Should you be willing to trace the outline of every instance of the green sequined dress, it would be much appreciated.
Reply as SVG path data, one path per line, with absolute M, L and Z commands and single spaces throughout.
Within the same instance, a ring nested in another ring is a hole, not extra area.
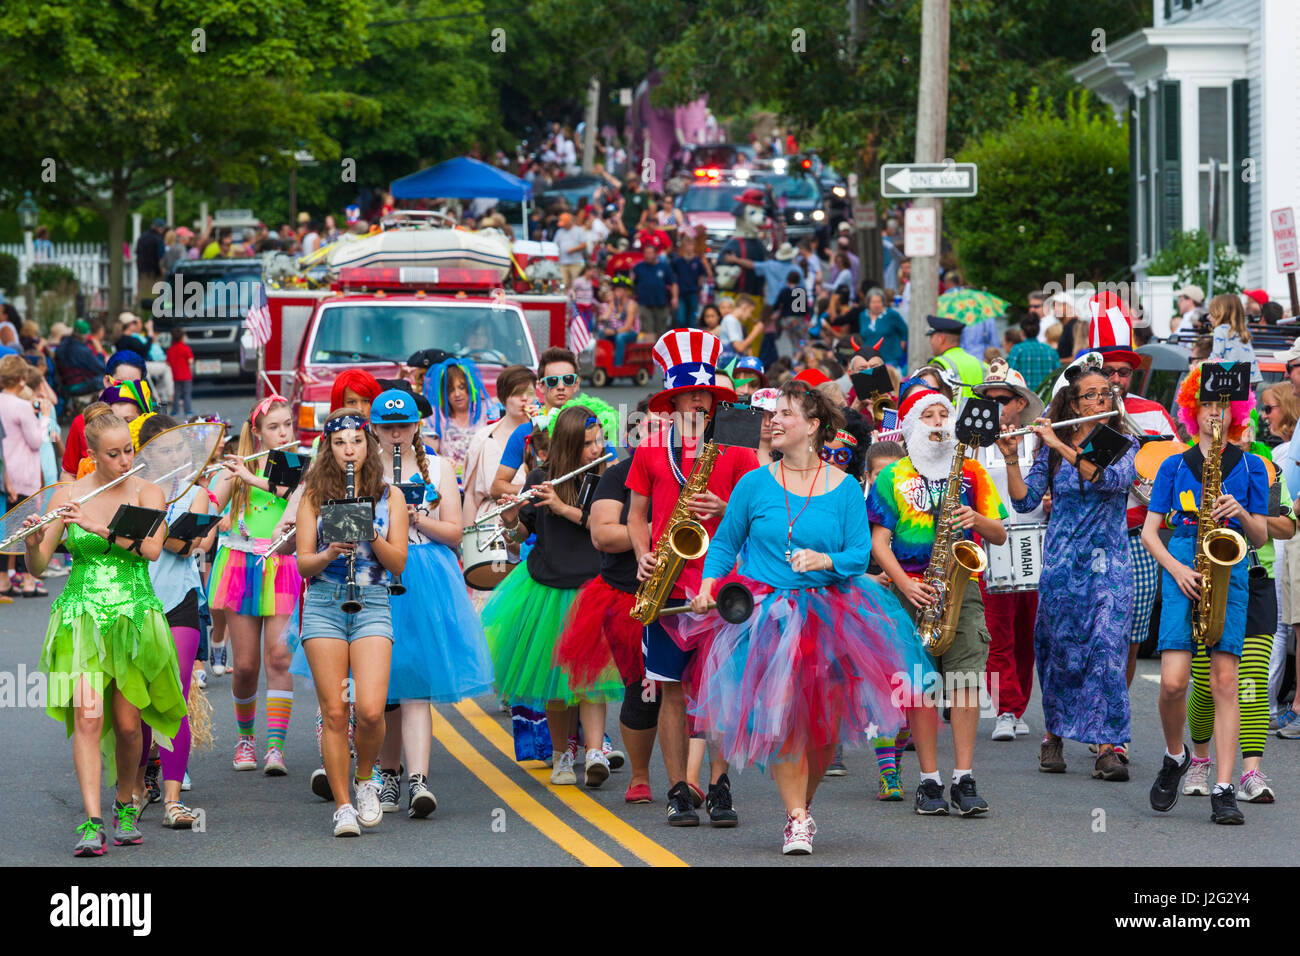
M 65 724 L 69 738 L 73 733 L 77 686 L 83 676 L 96 692 L 107 694 L 115 687 L 140 713 L 161 745 L 168 750 L 187 709 L 179 677 L 176 649 L 164 612 L 150 582 L 147 560 L 114 544 L 106 549 L 106 540 L 75 525 L 68 525 L 66 544 L 73 560 L 67 583 L 54 603 L 39 666 L 48 679 L 47 715 Z M 111 780 L 115 773 L 111 698 L 105 696 L 101 745 Z

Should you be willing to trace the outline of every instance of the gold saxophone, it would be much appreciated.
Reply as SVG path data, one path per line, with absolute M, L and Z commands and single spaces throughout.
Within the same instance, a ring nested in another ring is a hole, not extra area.
M 936 521 L 932 555 L 923 578 L 923 583 L 933 588 L 937 596 L 936 603 L 922 608 L 917 620 L 917 628 L 924 649 L 935 658 L 941 657 L 950 647 L 955 639 L 963 596 L 972 575 L 983 572 L 988 564 L 984 552 L 952 525 L 952 513 L 960 504 L 960 500 L 966 444 L 959 442 L 956 447 L 939 516 Z
M 631 616 L 644 625 L 654 622 L 660 614 L 686 562 L 703 556 L 708 550 L 709 534 L 702 524 L 690 516 L 688 505 L 692 496 L 706 492 L 709 478 L 722 447 L 710 440 L 703 445 L 690 476 L 683 487 L 668 523 L 653 552 L 657 560 L 653 573 L 638 588 Z
M 1212 647 L 1220 640 L 1224 629 L 1229 581 L 1232 568 L 1244 558 L 1247 550 L 1246 541 L 1240 533 L 1225 527 L 1216 527 L 1211 515 L 1214 503 L 1221 493 L 1221 457 L 1224 445 L 1221 419 L 1216 417 L 1213 423 L 1211 447 L 1204 457 L 1202 476 L 1202 490 L 1194 555 L 1194 571 L 1201 575 L 1201 598 L 1192 622 L 1192 636 L 1197 643 Z

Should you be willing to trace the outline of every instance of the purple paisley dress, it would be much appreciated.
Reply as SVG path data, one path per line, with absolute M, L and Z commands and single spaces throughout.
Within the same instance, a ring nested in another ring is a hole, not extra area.
M 1105 469 L 1099 483 L 1082 482 L 1075 467 L 1061 459 L 1052 483 L 1052 507 L 1043 548 L 1044 564 L 1039 589 L 1039 605 L 1035 628 L 1035 650 L 1046 728 L 1059 737 L 1090 743 L 1118 743 L 1130 740 L 1130 708 L 1126 672 L 1133 602 L 1133 587 L 1126 522 L 1127 495 L 1136 477 L 1134 443 L 1121 458 Z M 1048 449 L 1042 446 L 1026 479 L 1027 497 L 1011 502 L 1017 512 L 1029 512 L 1040 503 L 1048 483 Z

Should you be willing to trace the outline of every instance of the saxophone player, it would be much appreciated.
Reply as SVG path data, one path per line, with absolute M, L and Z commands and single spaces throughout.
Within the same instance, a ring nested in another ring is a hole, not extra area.
M 627 525 L 642 582 L 651 578 L 657 565 L 655 547 L 670 524 L 683 489 L 691 475 L 706 426 L 718 401 L 735 401 L 735 392 L 716 383 L 716 366 L 722 343 L 716 336 L 700 330 L 676 329 L 665 333 L 654 346 L 654 357 L 665 373 L 665 388 L 650 399 L 650 411 L 670 415 L 670 421 L 654 424 L 643 442 L 637 447 L 626 483 L 631 492 Z M 699 820 L 687 779 L 686 699 L 681 679 L 692 654 L 677 645 L 657 620 L 644 627 L 643 646 L 647 682 L 660 682 L 659 739 L 669 779 L 668 822 L 674 826 L 697 826 Z M 725 448 L 717 457 L 704 491 L 687 502 L 692 516 L 712 535 L 717 530 L 733 488 L 742 476 L 758 466 L 752 449 Z M 711 759 L 708 801 L 712 823 L 723 826 L 736 826 L 725 762 Z M 666 604 L 682 606 L 700 589 L 703 557 L 686 562 Z
M 1166 745 L 1162 766 L 1150 791 L 1150 805 L 1157 811 L 1169 811 L 1177 801 L 1182 779 L 1192 764 L 1192 752 L 1183 742 L 1187 690 L 1193 656 L 1209 654 L 1211 667 L 1210 686 L 1215 708 L 1213 733 L 1217 779 L 1211 794 L 1211 821 L 1220 824 L 1241 824 L 1245 820 L 1237 806 L 1232 779 L 1239 737 L 1238 668 L 1244 644 L 1248 595 L 1248 562 L 1239 559 L 1229 574 L 1221 638 L 1210 647 L 1196 642 L 1193 635 L 1204 579 L 1193 568 L 1199 522 L 1207 520 L 1245 534 L 1250 543 L 1259 548 L 1267 539 L 1268 479 L 1263 460 L 1232 445 L 1246 426 L 1255 398 L 1224 404 L 1198 402 L 1201 368 L 1186 378 L 1177 397 L 1179 418 L 1198 441 L 1187 453 L 1167 458 L 1157 473 L 1141 540 L 1163 569 L 1160 628 L 1161 676 L 1159 708 Z M 1218 471 L 1219 491 L 1204 515 L 1202 477 Z M 1226 411 L 1226 443 L 1217 457 L 1213 443 Z M 1167 548 L 1157 532 L 1167 516 L 1174 530 Z
M 909 392 L 898 410 L 908 456 L 883 469 L 870 489 L 868 500 L 873 556 L 901 594 L 903 607 L 915 623 L 923 608 L 935 604 L 939 595 L 922 580 L 931 559 L 940 513 L 954 463 L 956 441 L 953 432 L 953 404 L 933 389 L 916 389 Z M 986 666 L 990 641 L 979 587 L 966 586 L 961 604 L 955 640 L 936 662 L 946 688 L 952 689 L 951 718 L 955 756 L 950 803 L 961 817 L 988 812 L 988 804 L 978 795 L 973 774 L 973 754 L 979 714 L 978 705 L 980 679 Z M 965 537 L 972 530 L 995 545 L 1005 543 L 1007 511 L 986 468 L 969 457 L 961 465 L 960 505 L 948 516 L 955 531 Z M 914 808 L 919 815 L 948 815 L 937 763 L 938 714 L 930 694 L 913 702 L 909 718 L 921 772 Z

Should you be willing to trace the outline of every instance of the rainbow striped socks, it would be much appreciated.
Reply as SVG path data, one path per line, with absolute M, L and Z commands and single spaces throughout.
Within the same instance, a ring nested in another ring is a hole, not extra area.
M 880 774 L 883 776 L 887 772 L 896 770 L 895 749 L 895 737 L 879 737 L 873 739 L 872 743 L 875 750 Z
M 255 693 L 252 697 L 245 699 L 233 698 L 234 710 L 238 728 L 238 735 L 242 737 L 254 737 L 256 712 L 257 708 L 257 697 Z
M 267 750 L 274 748 L 283 751 L 284 741 L 292 710 L 293 700 L 293 690 L 268 689 L 266 706 L 267 720 Z

